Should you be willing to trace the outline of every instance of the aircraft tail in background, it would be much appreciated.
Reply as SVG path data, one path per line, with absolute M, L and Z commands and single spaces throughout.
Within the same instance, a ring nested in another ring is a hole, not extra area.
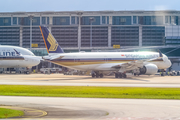
M 43 26 L 39 26 L 40 28 L 41 33 L 46 47 L 47 51 L 49 54 L 54 53 L 64 53 L 63 49 L 61 48 L 56 40 L 51 33 L 47 28 Z

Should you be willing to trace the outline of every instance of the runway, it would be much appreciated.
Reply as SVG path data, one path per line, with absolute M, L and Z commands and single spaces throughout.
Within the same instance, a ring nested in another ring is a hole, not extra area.
M 180 101 L 178 100 L 157 100 L 135 99 L 110 99 L 88 98 L 70 98 L 40 97 L 24 97 L 4 96 L 0 96 L 0 103 L 4 105 L 8 104 L 9 105 L 25 107 L 36 108 L 43 110 L 47 112 L 47 115 L 41 118 L 47 118 L 76 119 L 123 119 L 123 120 L 127 119 L 140 120 L 138 119 L 147 120 L 167 119 L 169 120 L 171 119 L 176 120 L 180 119 Z

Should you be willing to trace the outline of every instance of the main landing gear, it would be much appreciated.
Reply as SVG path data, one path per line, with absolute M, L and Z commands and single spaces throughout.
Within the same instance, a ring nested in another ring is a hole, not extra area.
M 103 73 L 100 73 L 100 75 L 97 71 L 96 73 L 92 73 L 92 78 L 96 78 L 94 77 L 99 78 L 103 78 Z
M 116 72 L 115 74 L 115 78 L 126 78 L 128 76 L 124 73 L 122 73 Z

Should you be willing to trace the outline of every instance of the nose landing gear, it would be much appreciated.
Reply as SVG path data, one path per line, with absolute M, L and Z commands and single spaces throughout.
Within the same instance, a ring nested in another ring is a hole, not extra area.
M 103 74 L 102 73 L 99 75 L 101 79 L 102 77 L 103 79 Z

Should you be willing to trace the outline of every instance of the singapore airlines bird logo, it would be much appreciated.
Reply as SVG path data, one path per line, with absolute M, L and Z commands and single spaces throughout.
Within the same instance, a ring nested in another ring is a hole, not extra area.
M 51 36 L 50 32 L 47 39 L 51 46 L 50 45 L 49 51 L 56 51 L 58 46 L 58 44 L 52 35 Z

